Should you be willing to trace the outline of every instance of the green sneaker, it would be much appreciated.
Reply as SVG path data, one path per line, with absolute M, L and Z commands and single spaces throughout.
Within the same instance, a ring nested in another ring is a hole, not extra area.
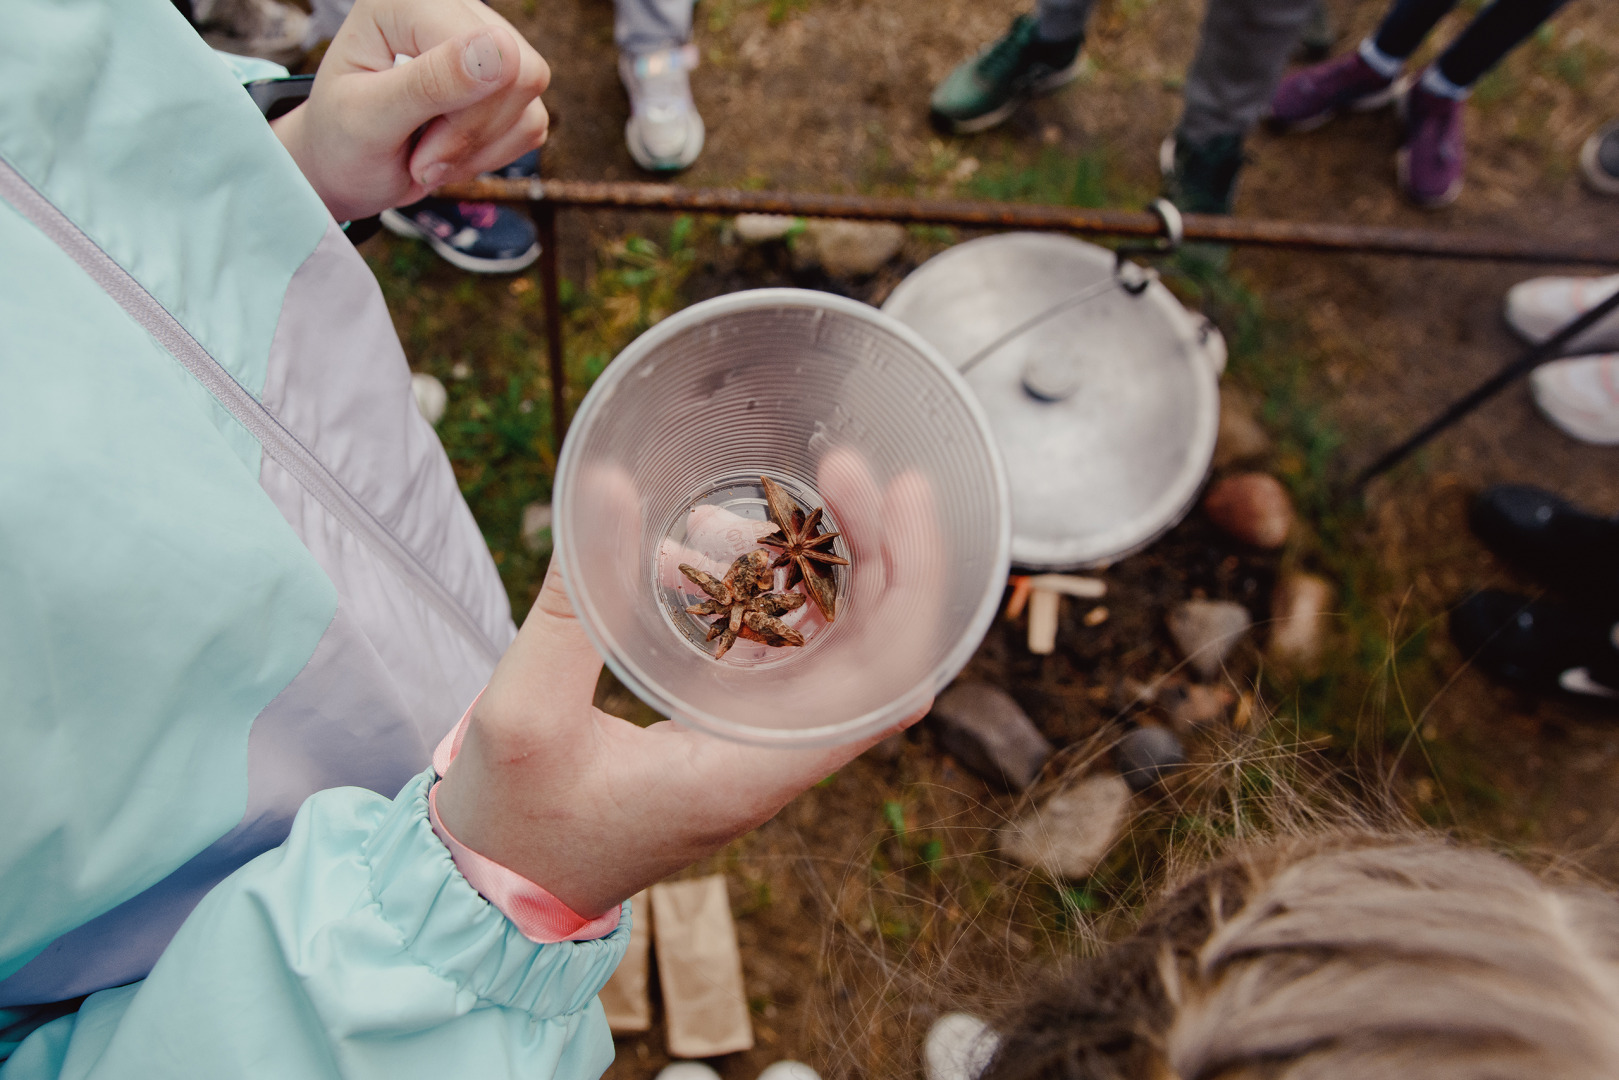
M 1218 136 L 1202 144 L 1187 143 L 1172 133 L 1160 146 L 1160 155 L 1163 193 L 1181 212 L 1224 215 L 1231 212 L 1236 180 L 1243 163 L 1242 138 L 1238 135 Z
M 1061 87 L 1076 78 L 1082 36 L 1059 42 L 1045 42 L 1038 37 L 1036 20 L 1026 14 L 1015 17 L 1007 34 L 952 71 L 935 89 L 930 100 L 930 117 L 934 125 L 947 133 L 966 134 L 983 131 L 1005 121 L 1023 102 Z

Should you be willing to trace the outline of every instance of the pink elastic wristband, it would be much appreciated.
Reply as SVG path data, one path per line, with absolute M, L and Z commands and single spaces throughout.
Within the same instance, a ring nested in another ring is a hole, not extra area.
M 611 933 L 620 923 L 620 908 L 616 906 L 593 920 L 580 916 L 545 889 L 506 867 L 468 848 L 454 837 L 440 819 L 436 808 L 436 782 L 429 792 L 429 818 L 434 832 L 449 851 L 455 864 L 467 882 L 508 918 L 525 938 L 539 944 L 597 939 Z M 442 778 L 459 751 L 476 698 L 454 729 L 440 742 L 433 755 L 433 769 Z

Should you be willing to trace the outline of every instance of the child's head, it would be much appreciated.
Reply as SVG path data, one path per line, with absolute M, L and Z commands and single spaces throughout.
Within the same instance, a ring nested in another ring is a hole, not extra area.
M 1434 841 L 1360 836 L 1274 844 L 1225 858 L 1174 890 L 1135 934 L 1100 957 L 1043 982 L 1024 1009 L 1003 1025 L 1001 1048 L 982 1080 L 1215 1080 L 1355 1080 L 1375 1078 L 1466 1080 L 1526 1077 L 1591 1078 L 1619 1076 L 1619 900 L 1593 889 L 1552 886 L 1500 856 Z

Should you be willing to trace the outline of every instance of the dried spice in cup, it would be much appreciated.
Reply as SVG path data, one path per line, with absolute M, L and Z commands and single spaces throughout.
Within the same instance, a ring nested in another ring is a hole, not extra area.
M 722 658 L 739 637 L 774 647 L 797 647 L 806 643 L 803 635 L 780 618 L 812 600 L 828 623 L 835 618 L 837 595 L 833 567 L 850 563 L 827 550 L 840 533 L 819 531 L 823 510 L 819 507 L 806 514 L 777 482 L 761 476 L 773 527 L 758 542 L 777 549 L 775 553 L 758 548 L 737 558 L 721 579 L 685 563 L 677 569 L 710 598 L 684 609 L 689 615 L 718 617 L 709 627 L 706 641 L 720 640 L 714 658 Z M 787 568 L 783 590 L 772 592 L 776 569 Z M 790 591 L 800 581 L 804 586 L 803 593 Z
M 771 553 L 757 549 L 736 559 L 723 578 L 718 579 L 687 564 L 679 564 L 679 571 L 711 597 L 707 601 L 686 608 L 687 613 L 701 616 L 716 615 L 721 616 L 710 627 L 706 641 L 720 640 L 714 658 L 722 658 L 739 636 L 777 647 L 802 646 L 806 641 L 801 634 L 781 621 L 779 617 L 803 605 L 805 598 L 801 593 L 767 592 L 775 576 L 769 566 Z
M 765 491 L 770 517 L 783 537 L 781 541 L 765 537 L 758 542 L 780 550 L 770 568 L 788 567 L 787 589 L 802 579 L 807 593 L 829 623 L 835 620 L 836 589 L 832 565 L 849 565 L 849 561 L 825 550 L 840 533 L 818 531 L 824 508 L 816 508 L 807 515 L 778 483 L 763 475 L 760 479 Z

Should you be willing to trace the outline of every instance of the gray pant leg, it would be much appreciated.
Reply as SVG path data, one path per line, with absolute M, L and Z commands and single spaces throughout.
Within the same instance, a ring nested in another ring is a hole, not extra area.
M 694 0 L 615 0 L 615 41 L 620 51 L 640 54 L 687 42 L 691 39 Z
M 1084 33 L 1094 0 L 1038 0 L 1036 14 L 1040 36 L 1046 40 L 1057 41 L 1070 39 Z
M 1245 135 L 1262 116 L 1291 55 L 1310 20 L 1315 0 L 1209 0 L 1196 56 L 1186 80 L 1182 118 L 1176 132 L 1188 143 L 1202 143 L 1221 135 Z

